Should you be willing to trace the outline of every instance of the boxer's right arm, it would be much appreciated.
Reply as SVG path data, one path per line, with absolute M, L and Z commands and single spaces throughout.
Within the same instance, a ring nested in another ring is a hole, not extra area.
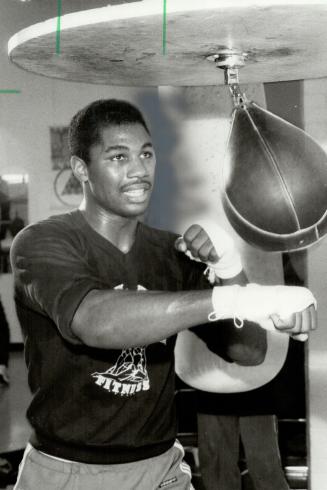
M 14 276 L 16 300 L 26 307 L 49 317 L 65 339 L 73 343 L 84 343 L 91 346 L 103 348 L 121 348 L 148 344 L 162 340 L 188 327 L 206 322 L 208 315 L 212 310 L 211 291 L 162 292 L 114 290 L 101 280 L 76 246 L 76 240 L 71 235 L 70 227 L 59 225 L 55 219 L 30 226 L 16 236 L 11 251 L 11 262 Z
M 111 290 L 92 290 L 86 296 L 75 313 L 71 326 L 72 331 L 83 343 L 95 347 L 119 349 L 135 346 L 144 346 L 165 339 L 187 328 L 207 322 L 209 314 L 212 310 L 211 290 L 178 292 Z
M 234 318 L 258 322 L 263 328 L 274 329 L 274 324 L 271 315 L 275 315 L 279 322 L 278 328 L 289 333 L 305 333 L 316 328 L 316 316 L 315 301 L 309 290 L 298 287 L 249 285 L 245 287 L 237 286 L 224 286 L 216 287 L 212 290 L 176 292 L 126 291 L 105 291 L 94 290 L 89 292 L 78 308 L 74 316 L 71 327 L 74 334 L 86 344 L 95 347 L 120 349 L 132 346 L 146 345 L 159 341 L 190 327 L 206 323 L 210 312 L 215 311 L 215 319 Z M 219 328 L 219 323 L 213 324 L 212 328 Z

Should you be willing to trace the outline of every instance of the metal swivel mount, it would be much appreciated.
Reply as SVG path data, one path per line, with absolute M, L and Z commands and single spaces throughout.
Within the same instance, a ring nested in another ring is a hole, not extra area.
M 242 92 L 239 83 L 239 69 L 245 65 L 247 54 L 236 50 L 228 49 L 224 49 L 217 52 L 217 54 L 211 55 L 207 57 L 208 60 L 216 63 L 216 67 L 224 70 L 225 83 L 229 88 L 233 98 L 234 104 L 237 107 L 246 105 L 247 100 L 246 95 Z

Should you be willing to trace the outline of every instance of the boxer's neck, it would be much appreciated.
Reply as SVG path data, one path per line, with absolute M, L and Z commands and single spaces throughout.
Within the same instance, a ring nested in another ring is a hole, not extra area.
M 108 240 L 120 250 L 124 253 L 128 253 L 134 244 L 137 226 L 139 220 L 137 217 L 127 218 L 105 212 L 104 210 L 98 209 L 97 210 L 81 205 L 80 210 L 88 223 L 94 230 Z

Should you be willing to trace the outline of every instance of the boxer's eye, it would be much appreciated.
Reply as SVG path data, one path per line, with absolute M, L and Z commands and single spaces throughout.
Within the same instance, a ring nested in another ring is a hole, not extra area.
M 142 158 L 146 159 L 150 159 L 154 157 L 154 156 L 153 152 L 149 151 L 146 151 L 142 153 L 141 156 Z
M 127 155 L 120 153 L 118 154 L 113 155 L 108 158 L 112 161 L 122 161 L 126 159 L 127 159 Z

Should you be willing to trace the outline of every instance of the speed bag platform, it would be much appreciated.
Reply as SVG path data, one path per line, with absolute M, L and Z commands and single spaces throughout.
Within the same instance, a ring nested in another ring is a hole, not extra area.
M 291 251 L 306 248 L 324 236 L 327 230 L 327 156 L 323 149 L 308 135 L 299 128 L 251 102 L 247 102 L 234 109 L 224 165 L 223 175 L 224 189 L 222 200 L 224 209 L 230 222 L 238 234 L 247 242 L 266 251 Z

